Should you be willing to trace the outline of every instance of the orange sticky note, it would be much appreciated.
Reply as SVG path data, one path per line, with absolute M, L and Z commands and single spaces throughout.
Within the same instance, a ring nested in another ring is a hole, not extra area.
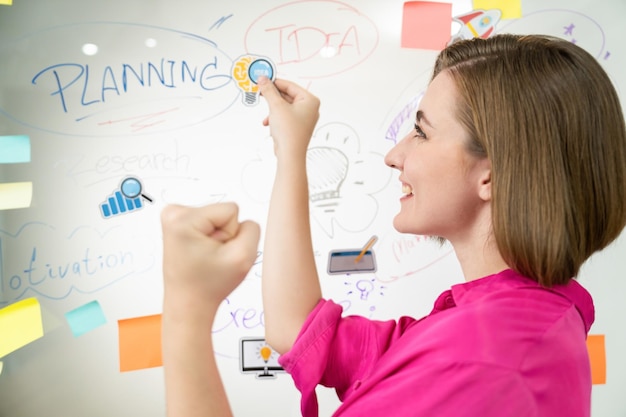
M 499 9 L 502 13 L 501 19 L 516 19 L 522 17 L 522 7 L 521 0 L 473 0 L 473 9 L 482 9 L 486 10 L 495 9 Z
M 119 340 L 120 370 L 121 372 L 137 370 L 162 366 L 161 331 L 161 314 L 128 319 L 118 320 Z
M 588 335 L 587 340 L 587 346 L 591 365 L 592 379 L 592 384 L 606 384 L 606 360 L 605 339 L 605 335 Z
M 445 3 L 422 1 L 404 2 L 403 11 L 401 47 L 406 48 L 428 49 L 433 50 L 442 50 L 451 38 L 452 7 L 452 3 Z

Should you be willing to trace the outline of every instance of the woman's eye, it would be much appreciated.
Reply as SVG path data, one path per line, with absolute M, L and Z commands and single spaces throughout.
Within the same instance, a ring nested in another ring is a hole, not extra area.
M 415 137 L 426 138 L 426 136 L 425 134 L 417 123 L 414 124 L 414 129 L 416 133 Z

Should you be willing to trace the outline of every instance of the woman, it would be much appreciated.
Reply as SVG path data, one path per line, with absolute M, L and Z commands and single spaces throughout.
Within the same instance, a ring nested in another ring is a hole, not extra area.
M 378 322 L 359 317 L 342 317 L 341 306 L 322 298 L 311 242 L 306 171 L 306 150 L 318 117 L 319 101 L 299 86 L 282 80 L 261 82 L 260 88 L 271 109 L 266 123 L 274 140 L 277 166 L 264 246 L 263 291 L 267 342 L 282 355 L 280 361 L 302 393 L 302 415 L 317 416 L 316 385 L 334 386 L 342 403 L 335 416 L 449 416 L 589 416 L 591 385 L 585 337 L 594 320 L 591 296 L 574 280 L 584 260 L 616 239 L 626 224 L 626 128 L 617 95 L 605 73 L 592 56 L 569 41 L 539 36 L 498 35 L 489 39 L 476 39 L 452 44 L 439 54 L 431 82 L 419 106 L 414 129 L 387 154 L 385 163 L 399 171 L 403 197 L 393 225 L 399 232 L 436 236 L 452 243 L 466 281 L 447 290 L 435 301 L 432 313 L 420 320 L 404 316 L 397 321 Z M 164 279 L 190 297 L 197 297 L 177 270 L 177 261 L 170 257 L 163 265 L 173 272 Z M 168 388 L 177 378 L 167 378 L 179 368 L 166 359 L 189 349 L 170 341 L 164 352 Z M 207 381 L 217 377 L 214 373 L 195 373 L 197 380 Z M 167 396 L 177 404 L 194 402 L 179 395 Z M 164 222 L 164 237 L 168 243 L 168 224 Z M 178 371 L 178 379 L 192 378 Z M 243 279 L 240 262 L 237 279 Z

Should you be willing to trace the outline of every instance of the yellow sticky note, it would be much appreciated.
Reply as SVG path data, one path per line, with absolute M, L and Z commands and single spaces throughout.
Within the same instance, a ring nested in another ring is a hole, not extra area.
M 502 19 L 514 19 L 522 17 L 522 9 L 521 0 L 473 0 L 473 5 L 474 9 L 484 9 L 482 10 L 499 9 L 502 13 Z
M 12 0 L 0 0 L 0 5 L 12 5 Z
M 2 374 L 3 366 L 3 362 L 0 362 L 0 375 Z
M 43 336 L 43 327 L 40 303 L 34 298 L 29 298 L 10 305 L 0 310 L 0 358 L 34 341 Z
M 605 335 L 588 335 L 587 340 L 587 347 L 590 360 L 592 375 L 592 384 L 606 384 L 606 362 L 605 339 Z
M 0 183 L 0 210 L 23 208 L 30 207 L 32 199 L 32 182 L 16 182 L 14 183 Z

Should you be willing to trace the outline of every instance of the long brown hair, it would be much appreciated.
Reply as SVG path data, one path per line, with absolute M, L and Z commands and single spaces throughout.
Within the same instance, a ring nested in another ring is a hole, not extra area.
M 458 116 L 470 135 L 469 152 L 488 157 L 491 163 L 493 233 L 502 256 L 511 268 L 545 286 L 563 284 L 577 275 L 583 262 L 596 251 L 605 247 L 617 238 L 626 224 L 626 128 L 618 96 L 608 76 L 595 59 L 583 49 L 566 40 L 538 35 L 513 35 L 505 34 L 486 39 L 476 39 L 454 43 L 441 52 L 436 62 L 433 78 L 443 70 L 449 71 L 456 83 L 460 96 Z

